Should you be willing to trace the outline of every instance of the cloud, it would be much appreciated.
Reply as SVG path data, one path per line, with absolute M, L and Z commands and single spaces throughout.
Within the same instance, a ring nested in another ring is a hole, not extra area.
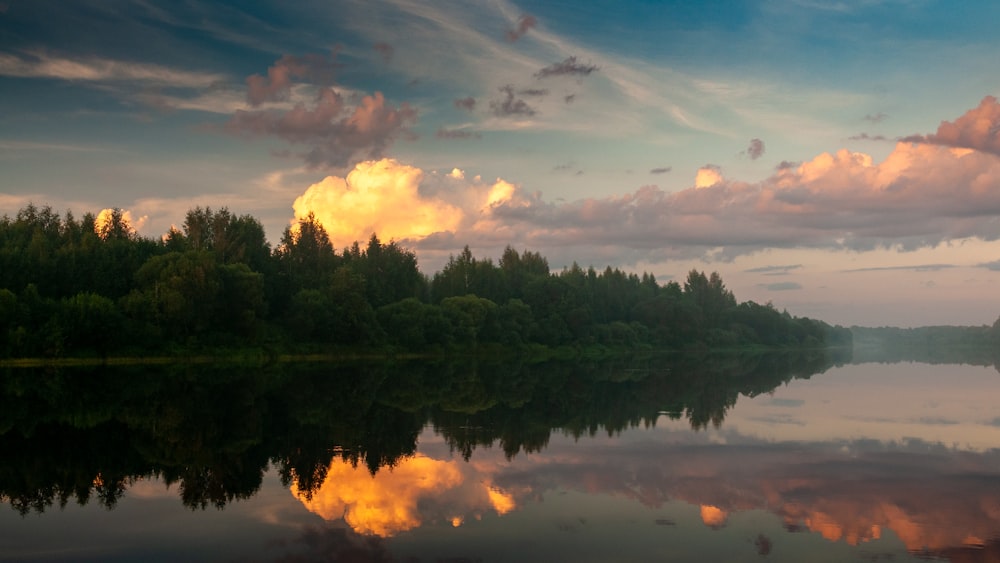
M 503 95 L 502 99 L 490 101 L 490 106 L 494 114 L 499 117 L 518 116 L 525 116 L 529 117 L 535 115 L 536 111 L 522 99 L 516 97 L 514 89 L 512 85 L 505 85 L 498 89 Z
M 913 250 L 963 238 L 1000 239 L 1000 226 L 994 218 L 1000 214 L 1000 159 L 987 154 L 922 144 L 899 143 L 885 161 L 875 164 L 869 155 L 842 150 L 823 154 L 798 165 L 779 168 L 770 177 L 755 183 L 726 179 L 718 166 L 702 166 L 690 188 L 670 193 L 649 185 L 630 193 L 566 202 L 550 202 L 517 186 L 508 199 L 498 199 L 482 213 L 473 232 L 452 234 L 453 240 L 500 244 L 509 242 L 540 249 L 597 245 L 648 254 L 655 250 L 659 258 L 694 257 L 725 259 L 770 248 L 813 248 L 856 251 L 883 248 Z
M 555 76 L 564 76 L 568 75 L 573 76 L 586 76 L 600 69 L 596 65 L 577 63 L 577 56 L 569 56 L 564 60 L 541 69 L 533 75 L 537 78 L 545 78 Z
M 310 511 L 327 520 L 343 519 L 356 533 L 370 536 L 389 537 L 418 527 L 427 522 L 447 522 L 452 526 L 460 526 L 468 517 L 481 518 L 484 513 L 493 512 L 502 516 L 517 508 L 517 502 L 512 494 L 494 485 L 490 474 L 482 470 L 492 468 L 475 466 L 451 460 L 439 460 L 420 455 L 401 459 L 393 468 L 382 468 L 373 476 L 366 469 L 341 460 L 333 460 L 320 488 L 307 496 L 293 482 L 290 492 Z
M 907 137 L 901 140 L 908 142 L 921 142 L 976 150 L 1000 155 L 1000 103 L 995 96 L 985 96 L 978 106 L 968 111 L 953 122 L 942 121 L 936 133 L 924 136 L 919 135 Z
M 763 156 L 765 149 L 765 144 L 760 138 L 753 138 L 750 142 L 748 148 L 743 151 L 742 154 L 746 155 L 752 160 L 756 160 Z
M 546 96 L 550 93 L 548 89 L 529 88 L 527 89 L 523 89 L 517 92 L 519 95 L 541 97 Z
M 863 119 L 866 121 L 877 124 L 885 120 L 888 116 L 881 112 L 874 114 L 867 114 Z
M 1000 260 L 990 262 L 982 263 L 977 266 L 988 269 L 992 271 L 1000 271 Z
M 879 271 L 903 271 L 930 272 L 941 271 L 939 270 L 954 268 L 955 266 L 951 264 L 922 264 L 924 265 L 872 267 L 844 270 L 842 272 L 849 273 Z
M 803 268 L 801 264 L 796 264 L 792 265 L 776 265 L 753 268 L 744 270 L 745 273 L 760 273 L 766 275 L 785 275 L 791 272 L 790 271 Z
M 566 104 L 570 104 L 571 103 L 575 100 L 576 96 L 575 94 L 567 94 L 569 95 L 565 95 L 563 99 Z
M 449 129 L 442 127 L 435 132 L 435 137 L 442 139 L 469 139 L 473 138 L 477 139 L 481 138 L 481 134 L 477 132 L 466 131 L 459 129 Z
M 324 206 L 330 209 L 330 220 L 351 222 L 351 228 L 339 236 L 348 243 L 377 231 L 383 238 L 407 239 L 423 260 L 468 244 L 487 253 L 511 245 L 536 249 L 550 256 L 598 252 L 622 261 L 684 259 L 726 260 L 768 249 L 800 248 L 861 251 L 883 248 L 901 251 L 932 248 L 944 242 L 972 238 L 988 241 L 1000 240 L 1000 158 L 987 153 L 920 143 L 898 143 L 880 163 L 869 155 L 844 149 L 795 164 L 786 162 L 761 181 L 748 182 L 726 177 L 718 165 L 702 166 L 687 189 L 666 191 L 652 184 L 614 195 L 569 200 L 547 200 L 540 191 L 498 180 L 494 183 L 447 179 L 394 163 L 382 165 L 386 175 L 405 178 L 386 182 L 400 191 L 384 190 L 365 204 L 394 216 L 396 210 L 430 209 L 422 228 L 408 227 L 416 218 L 412 212 L 378 225 L 375 214 L 362 214 L 361 196 L 371 192 L 344 186 L 344 179 L 324 181 L 327 193 L 335 193 Z M 760 274 L 789 272 L 797 266 L 773 266 Z M 945 265 L 910 266 L 928 271 Z M 788 284 L 767 287 L 772 290 L 793 289 Z
M 658 175 L 659 174 L 664 174 L 670 172 L 672 169 L 672 167 L 668 166 L 664 167 L 660 167 L 654 168 L 649 171 L 650 174 Z
M 404 103 L 395 109 L 387 104 L 381 91 L 365 97 L 352 109 L 347 108 L 340 94 L 331 88 L 321 89 L 314 105 L 310 108 L 301 103 L 286 111 L 276 109 L 238 110 L 224 126 L 224 131 L 245 136 L 276 136 L 294 145 L 302 144 L 310 147 L 307 152 L 300 155 L 311 167 L 344 166 L 357 158 L 378 158 L 399 135 L 407 132 L 416 119 L 416 110 Z
M 505 35 L 508 42 L 514 42 L 521 38 L 528 30 L 534 28 L 538 22 L 534 16 L 527 14 L 523 14 L 519 19 L 515 28 L 507 30 Z
M 716 165 L 709 164 L 700 168 L 697 172 L 695 183 L 695 188 L 707 188 L 721 183 L 723 179 L 721 172 L 721 168 Z
M 250 105 L 255 107 L 267 102 L 284 101 L 288 99 L 293 77 L 303 82 L 325 86 L 333 85 L 335 71 L 342 66 L 335 61 L 336 54 L 332 52 L 329 56 L 320 54 L 308 54 L 300 56 L 284 55 L 268 68 L 266 77 L 256 73 L 246 78 L 247 90 L 247 100 Z
M 476 105 L 476 101 L 472 96 L 464 98 L 456 99 L 452 102 L 456 108 L 463 109 L 470 112 L 474 110 Z
M 885 141 L 890 140 L 883 135 L 879 134 L 875 135 L 871 135 L 865 132 L 859 133 L 861 134 L 854 135 L 848 138 L 850 140 L 858 140 L 881 141 Z
M 796 282 L 776 282 L 778 283 L 764 284 L 759 284 L 759 287 L 763 288 L 769 291 L 777 291 L 798 290 L 803 288 L 803 286 Z
M 392 58 L 395 50 L 393 46 L 388 43 L 384 42 L 378 42 L 373 45 L 373 49 L 380 54 L 384 62 L 389 63 Z
M 296 221 L 312 212 L 323 225 L 336 246 L 346 246 L 355 241 L 365 241 L 375 232 L 384 240 L 420 239 L 436 232 L 457 230 L 466 213 L 443 198 L 421 193 L 421 185 L 426 177 L 423 171 L 390 159 L 360 162 L 345 178 L 330 176 L 311 186 L 293 202 Z
M 34 52 L 21 57 L 6 53 L 0 53 L 0 76 L 31 78 L 45 78 L 84 82 L 129 82 L 178 88 L 208 88 L 224 80 L 225 76 L 220 74 L 176 69 L 154 64 L 123 61 L 97 57 L 79 58 L 69 58 L 54 56 L 41 52 Z

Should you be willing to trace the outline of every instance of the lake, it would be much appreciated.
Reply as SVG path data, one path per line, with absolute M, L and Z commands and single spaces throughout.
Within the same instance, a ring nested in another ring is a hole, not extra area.
M 1000 561 L 1000 374 L 992 365 L 850 362 L 820 354 L 785 356 L 648 357 L 584 363 L 437 362 L 353 363 L 286 363 L 265 367 L 189 365 L 0 370 L 0 560 L 9 561 L 595 561 Z

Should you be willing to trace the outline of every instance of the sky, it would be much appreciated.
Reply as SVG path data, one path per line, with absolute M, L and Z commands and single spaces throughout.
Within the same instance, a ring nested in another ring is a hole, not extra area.
M 542 253 L 555 271 L 571 266 L 616 267 L 682 283 L 691 269 L 718 273 L 737 297 L 844 326 L 992 325 L 1000 313 L 1000 66 L 994 22 L 1000 21 L 1000 4 L 987 1 L 871 0 L 848 2 L 820 0 L 576 2 L 329 0 L 278 2 L 0 0 L 0 215 L 14 215 L 29 202 L 80 215 L 113 207 L 125 209 L 142 236 L 160 238 L 197 205 L 255 216 L 275 246 L 287 226 L 311 212 L 325 225 L 337 249 L 376 234 L 416 252 L 422 270 L 431 275 L 467 244 L 477 257 L 497 259 L 506 245 Z

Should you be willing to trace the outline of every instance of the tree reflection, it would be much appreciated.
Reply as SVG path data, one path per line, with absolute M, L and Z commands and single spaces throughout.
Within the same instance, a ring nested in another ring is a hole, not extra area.
M 795 377 L 807 377 L 832 365 L 830 357 L 817 355 L 649 357 L 587 363 L 474 361 L 427 363 L 287 363 L 265 367 L 188 365 L 5 370 L 0 397 L 0 498 L 23 514 L 74 501 L 83 505 L 96 498 L 101 505 L 112 509 L 133 482 L 154 477 L 178 486 L 182 503 L 192 509 L 219 508 L 255 494 L 268 467 L 275 465 L 285 485 L 293 484 L 306 500 L 321 488 L 334 460 L 365 467 L 371 475 L 414 455 L 420 430 L 430 423 L 452 449 L 468 460 L 476 448 L 498 445 L 508 458 L 545 449 L 554 430 L 578 437 L 604 432 L 613 435 L 637 426 L 652 426 L 661 415 L 687 419 L 694 429 L 720 425 L 739 396 L 763 393 Z

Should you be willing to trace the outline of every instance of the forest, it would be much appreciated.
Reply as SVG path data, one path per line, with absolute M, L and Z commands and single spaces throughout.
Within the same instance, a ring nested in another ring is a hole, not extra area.
M 173 355 L 236 349 L 256 349 L 271 354 L 367 351 L 436 355 L 468 351 L 694 349 L 852 346 L 851 330 L 778 310 L 769 303 L 739 302 L 717 274 L 691 270 L 684 281 L 660 283 L 651 275 L 574 265 L 554 272 L 540 253 L 507 247 L 497 261 L 474 256 L 467 246 L 432 276 L 419 271 L 416 254 L 392 241 L 385 243 L 376 236 L 337 251 L 322 226 L 311 214 L 285 230 L 279 244 L 272 247 L 259 220 L 251 216 L 199 207 L 188 211 L 180 228 L 173 228 L 159 240 L 138 236 L 120 209 L 76 217 L 68 210 L 63 217 L 50 208 L 27 205 L 14 216 L 0 217 L 0 358 L 44 358 Z

